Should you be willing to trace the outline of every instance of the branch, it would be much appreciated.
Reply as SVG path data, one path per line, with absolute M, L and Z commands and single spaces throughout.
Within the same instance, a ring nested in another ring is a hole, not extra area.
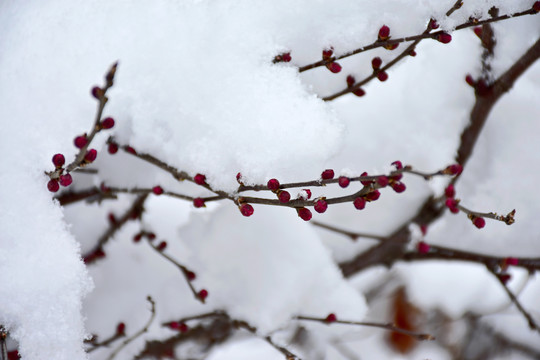
M 196 299 L 202 303 L 205 303 L 205 299 L 209 293 L 204 289 L 198 292 L 195 289 L 192 284 L 192 281 L 195 277 L 195 273 L 168 255 L 163 252 L 164 247 L 160 249 L 161 244 L 166 244 L 166 242 L 162 242 L 159 246 L 154 246 L 149 238 L 148 240 L 149 245 L 160 255 L 176 266 L 180 270 L 186 281 L 191 291 Z
M 435 39 L 445 32 L 441 30 L 433 33 L 424 33 L 416 35 L 399 38 L 391 39 L 384 41 L 376 41 L 371 44 L 354 50 L 339 56 L 334 56 L 298 68 L 298 72 L 302 72 L 326 65 L 341 59 L 345 58 L 370 50 L 381 47 L 387 47 L 391 45 L 397 44 L 410 41 L 416 41 L 430 38 Z M 481 25 L 526 15 L 533 15 L 538 14 L 533 8 L 512 14 L 503 15 L 484 20 L 470 20 L 455 27 L 455 30 L 459 30 L 467 28 Z
M 293 353 L 286 348 L 278 345 L 272 340 L 270 336 L 261 337 L 263 339 L 269 344 L 284 355 L 287 360 L 302 360 L 298 356 Z M 236 320 L 232 320 L 234 327 L 242 328 L 250 332 L 258 337 L 260 337 L 257 333 L 257 329 L 244 321 Z
M 415 332 L 400 328 L 393 324 L 389 323 L 363 322 L 343 320 L 336 319 L 334 314 L 330 314 L 327 318 L 320 318 L 304 316 L 296 316 L 296 319 L 303 320 L 319 322 L 327 324 L 336 323 L 350 325 L 356 325 L 360 326 L 373 327 L 395 332 L 409 336 L 422 341 L 430 340 L 435 340 L 435 337 L 429 334 Z M 332 318 L 329 317 L 334 315 Z
M 148 301 L 151 305 L 151 315 L 148 321 L 143 328 L 133 335 L 122 342 L 119 347 L 115 349 L 107 359 L 107 360 L 111 360 L 126 346 L 138 337 L 147 332 L 155 317 L 155 303 L 153 299 L 149 296 L 147 298 Z
M 409 232 L 408 228 L 411 223 L 427 226 L 440 217 L 443 213 L 444 208 L 439 204 L 435 198 L 429 197 L 423 204 L 417 213 L 389 236 L 390 241 L 383 242 L 358 255 L 352 259 L 339 264 L 344 276 L 349 277 L 364 269 L 377 265 L 384 265 L 390 267 L 396 261 L 403 258 L 406 252 L 405 246 L 409 239 Z M 503 94 L 510 89 L 515 82 L 540 56 L 540 38 L 531 48 L 494 83 L 492 93 L 488 96 L 476 96 L 476 102 L 470 114 L 471 123 L 462 133 L 460 145 L 457 152 L 457 162 L 464 166 L 471 156 L 475 144 L 492 107 Z
M 484 265 L 489 268 L 507 268 L 509 265 L 526 269 L 531 272 L 540 270 L 540 258 L 506 257 L 493 256 L 469 251 L 461 250 L 435 245 L 427 244 L 422 242 L 422 248 L 417 251 L 406 252 L 403 256 L 401 260 L 406 261 L 429 260 L 440 260 L 463 261 L 472 262 Z
M 82 256 L 86 264 L 90 264 L 99 258 L 104 256 L 103 247 L 114 234 L 119 230 L 130 220 L 134 219 L 139 218 L 143 210 L 143 205 L 147 198 L 148 194 L 144 194 L 137 197 L 130 208 L 123 214 L 121 218 L 117 219 L 114 223 L 110 224 L 109 228 L 105 232 L 98 240 L 96 246 L 92 250 Z
M 530 314 L 522 305 L 515 295 L 508 287 L 504 279 L 499 276 L 498 275 L 495 268 L 489 266 L 488 269 L 497 279 L 509 297 L 512 302 L 516 306 L 520 313 L 524 316 L 528 323 L 530 329 L 540 333 L 540 327 Z

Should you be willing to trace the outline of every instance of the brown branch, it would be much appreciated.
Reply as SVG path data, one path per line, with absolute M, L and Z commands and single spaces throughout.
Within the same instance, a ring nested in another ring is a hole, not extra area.
M 174 265 L 180 270 L 186 281 L 190 289 L 196 300 L 200 301 L 201 303 L 205 303 L 204 297 L 201 297 L 194 287 L 192 283 L 192 279 L 190 278 L 190 274 L 195 274 L 185 266 L 181 264 L 177 261 L 165 253 L 152 243 L 150 239 L 148 239 L 149 245 L 160 255 Z
M 108 100 L 107 92 L 113 85 L 118 63 L 117 61 L 110 68 L 105 77 L 105 86 L 99 90 L 98 101 L 98 106 L 93 126 L 90 132 L 86 137 L 87 143 L 80 148 L 79 152 L 76 156 L 74 161 L 67 165 L 65 169 L 67 173 L 74 171 L 82 167 L 86 166 L 85 158 L 87 150 L 96 134 L 102 130 L 101 124 L 101 120 L 105 106 Z M 47 172 L 47 175 L 52 179 L 58 179 L 64 170 L 62 167 L 51 172 Z
M 305 316 L 296 316 L 296 319 L 301 320 L 313 321 L 328 324 L 337 323 L 339 324 L 354 325 L 378 328 L 399 333 L 409 336 L 421 341 L 430 340 L 435 340 L 435 337 L 429 334 L 415 332 L 401 328 L 400 328 L 393 324 L 389 323 L 363 322 L 343 320 L 336 319 L 336 320 L 329 321 L 325 318 L 320 318 Z
M 256 336 L 261 338 L 285 356 L 286 360 L 302 360 L 298 356 L 293 353 L 286 348 L 278 345 L 272 340 L 270 336 L 261 337 L 257 333 L 257 329 L 244 321 L 236 320 L 232 320 L 233 326 L 244 329 L 250 332 Z
M 508 261 L 509 257 L 494 256 L 468 251 L 456 249 L 430 244 L 428 252 L 418 252 L 416 251 L 406 252 L 400 260 L 406 261 L 435 260 L 464 261 L 482 264 L 489 268 L 503 268 L 508 266 Z M 524 268 L 531 272 L 540 270 L 540 258 L 535 258 L 513 257 L 514 264 L 511 266 Z
M 456 159 L 458 163 L 464 166 L 470 157 L 479 135 L 485 123 L 492 108 L 502 95 L 510 90 L 516 81 L 540 56 L 540 39 L 523 55 L 503 74 L 491 85 L 489 93 L 484 96 L 478 96 L 470 116 L 471 121 L 462 133 L 461 138 L 461 144 L 458 150 Z
M 384 41 L 376 41 L 371 44 L 354 50 L 339 56 L 335 56 L 306 65 L 298 68 L 298 72 L 302 72 L 326 65 L 336 61 L 370 50 L 377 48 L 410 41 L 416 41 L 430 38 L 435 39 L 444 32 L 443 30 L 431 33 L 424 33 L 416 35 L 399 38 L 391 39 Z M 459 30 L 472 27 L 522 16 L 527 15 L 534 15 L 538 13 L 531 8 L 531 9 L 526 10 L 512 14 L 503 15 L 483 20 L 470 20 L 455 27 L 455 30 Z
M 147 198 L 148 194 L 144 194 L 138 196 L 135 200 L 130 208 L 118 219 L 114 223 L 110 224 L 109 228 L 101 235 L 97 242 L 96 246 L 90 251 L 83 255 L 86 264 L 90 264 L 99 258 L 103 252 L 103 247 L 115 233 L 119 230 L 130 220 L 139 218 L 143 211 L 144 210 L 143 205 Z
M 534 319 L 531 315 L 523 306 L 517 298 L 515 294 L 509 289 L 505 282 L 497 273 L 496 269 L 492 267 L 488 267 L 488 269 L 497 279 L 505 291 L 512 302 L 516 306 L 520 313 L 524 316 L 528 323 L 530 329 L 539 333 L 540 333 L 540 327 L 538 323 Z
M 133 335 L 122 342 L 119 347 L 115 349 L 107 359 L 107 360 L 111 360 L 126 346 L 134 340 L 140 336 L 147 332 L 154 319 L 156 314 L 155 311 L 155 303 L 153 299 L 149 296 L 147 298 L 148 301 L 151 305 L 151 315 L 149 319 L 143 328 Z
M 349 277 L 364 269 L 377 265 L 384 265 L 390 267 L 396 261 L 404 257 L 406 251 L 405 246 L 409 239 L 409 224 L 414 223 L 421 225 L 428 225 L 441 216 L 444 209 L 435 198 L 427 198 L 417 213 L 389 236 L 392 241 L 385 241 L 356 256 L 352 259 L 339 264 L 344 276 Z M 540 56 L 540 38 L 522 57 L 494 82 L 493 91 L 488 97 L 478 95 L 470 116 L 471 121 L 469 125 L 462 133 L 460 145 L 457 152 L 457 162 L 464 166 L 471 155 L 479 135 L 491 109 L 499 98 L 512 87 L 515 82 Z
M 316 221 L 311 221 L 311 224 L 318 227 L 334 232 L 344 235 L 350 238 L 355 241 L 359 238 L 366 238 L 375 240 L 380 241 L 385 241 L 388 239 L 382 236 L 371 234 L 364 233 L 352 232 L 345 230 L 326 224 L 321 223 Z

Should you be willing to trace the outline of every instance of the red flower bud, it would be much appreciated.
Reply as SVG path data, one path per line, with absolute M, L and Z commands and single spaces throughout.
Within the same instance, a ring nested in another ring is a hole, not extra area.
M 390 32 L 390 28 L 388 26 L 384 25 L 380 28 L 378 35 L 379 42 L 380 41 L 384 41 L 388 39 L 389 37 Z
M 321 177 L 323 180 L 327 180 L 335 178 L 334 177 L 334 171 L 331 169 L 327 169 L 322 172 Z
M 162 187 L 160 186 L 156 186 L 152 188 L 152 192 L 156 195 L 160 195 L 164 193 L 164 191 Z
M 94 161 L 96 159 L 97 155 L 97 150 L 93 149 L 91 149 L 87 151 L 85 156 L 84 159 L 86 162 L 90 163 Z
M 365 95 L 366 94 L 364 90 L 361 88 L 359 88 L 351 92 L 355 95 L 359 97 L 361 97 Z
M 388 177 L 384 176 L 381 176 L 377 178 L 377 184 L 381 187 L 385 187 L 389 184 L 389 180 Z
M 480 229 L 484 227 L 486 223 L 484 218 L 482 217 L 474 217 L 472 221 L 475 226 Z
M 350 75 L 348 75 L 346 79 L 346 82 L 348 87 L 352 87 L 355 83 L 356 82 L 354 76 Z
M 365 180 L 360 182 L 365 186 L 368 186 L 374 181 L 370 180 Z M 368 174 L 367 172 L 363 172 L 361 175 L 361 177 L 365 177 L 369 175 Z
M 110 143 L 109 143 L 108 147 L 108 151 L 110 154 L 114 154 L 117 153 L 118 149 L 118 144 L 112 142 Z
M 391 185 L 392 189 L 397 193 L 401 193 L 405 191 L 406 189 L 406 187 L 404 183 L 397 181 L 398 182 L 393 182 Z
M 167 242 L 165 241 L 161 241 L 163 242 L 160 242 L 158 246 L 157 245 L 157 249 L 160 251 L 163 251 L 167 246 Z
M 290 62 L 292 59 L 291 55 L 288 51 L 288 53 L 285 53 L 281 55 L 281 58 L 283 62 Z
M 417 244 L 417 249 L 419 253 L 424 254 L 429 252 L 430 250 L 430 245 L 422 241 Z
M 88 141 L 87 140 L 86 135 L 81 135 L 83 136 L 77 136 L 74 140 L 74 144 L 78 149 L 82 148 L 86 145 Z
M 333 73 L 339 73 L 342 69 L 342 68 L 340 64 L 336 62 L 331 62 L 333 63 L 326 64 L 326 67 Z
M 372 59 L 372 67 L 374 70 L 378 70 L 382 64 L 382 61 L 380 57 L 376 57 Z
M 349 178 L 344 176 L 340 176 L 338 180 L 338 183 L 340 187 L 345 188 L 350 184 L 350 180 Z
M 274 178 L 272 179 L 271 179 L 267 182 L 267 186 L 271 191 L 275 191 L 279 190 L 280 184 L 278 180 Z
M 455 190 L 453 184 L 449 184 L 445 189 L 445 195 L 447 198 L 451 198 L 455 197 Z
M 106 117 L 101 123 L 101 128 L 105 129 L 109 129 L 113 127 L 115 123 L 114 119 L 110 117 Z
M 472 76 L 469 74 L 467 74 L 465 78 L 465 79 L 467 83 L 468 84 L 472 87 L 475 87 L 476 85 L 476 83 Z
M 377 190 L 375 190 L 365 195 L 366 200 L 369 201 L 374 201 L 378 200 L 380 196 L 380 192 Z
M 284 190 L 279 190 L 277 193 L 279 201 L 282 203 L 286 203 L 289 202 L 291 197 L 289 192 Z
M 254 211 L 253 207 L 249 204 L 245 203 L 239 206 L 239 208 L 243 216 L 249 217 L 249 216 L 253 215 Z
M 519 260 L 517 258 L 513 257 L 507 257 L 504 261 L 507 265 L 511 265 L 515 266 L 519 264 Z
M 377 78 L 382 82 L 386 81 L 388 78 L 388 74 L 384 71 L 379 71 L 377 74 Z
M 124 335 L 125 333 L 125 323 L 122 322 L 118 324 L 117 327 L 116 331 L 118 335 Z
M 322 56 L 323 60 L 327 60 L 332 57 L 333 53 L 333 48 L 331 48 L 322 51 Z
M 198 208 L 205 207 L 205 203 L 203 199 L 201 198 L 195 198 L 193 201 L 193 203 L 194 207 Z
M 53 193 L 58 191 L 60 187 L 59 184 L 58 180 L 54 179 L 52 179 L 47 183 L 47 187 L 50 192 L 54 192 Z
M 304 207 L 300 208 L 297 208 L 297 212 L 298 216 L 304 220 L 304 221 L 308 221 L 312 218 L 312 214 L 310 210 Z
M 209 293 L 208 292 L 206 289 L 203 289 L 198 292 L 198 297 L 202 300 L 204 301 L 208 296 Z
M 395 166 L 397 170 L 399 170 L 403 168 L 402 162 L 398 160 L 398 161 L 391 162 L 393 163 L 390 165 L 394 165 Z
M 362 197 L 359 197 L 354 200 L 353 204 L 356 209 L 360 210 L 364 209 L 366 204 L 366 200 Z
M 206 176 L 201 174 L 196 174 L 194 178 L 194 182 L 199 185 L 207 185 L 206 180 Z
M 61 175 L 60 174 L 59 181 L 60 185 L 66 187 L 72 184 L 73 180 L 71 175 L 68 173 L 69 174 Z
M 325 319 L 325 320 L 327 323 L 331 323 L 337 321 L 337 317 L 334 313 L 330 313 Z
M 322 200 L 319 200 L 315 203 L 314 210 L 319 213 L 323 213 L 327 210 L 328 206 L 327 202 L 326 201 L 321 199 Z
M 463 170 L 463 169 L 462 165 L 458 164 L 454 164 L 449 166 L 443 171 L 444 174 L 455 175 L 460 175 Z
M 63 154 L 55 154 L 52 159 L 52 161 L 56 168 L 61 168 L 65 163 L 65 158 Z
M 437 36 L 437 40 L 442 43 L 445 44 L 451 42 L 452 38 L 453 37 L 449 34 L 444 32 L 442 33 L 441 33 Z

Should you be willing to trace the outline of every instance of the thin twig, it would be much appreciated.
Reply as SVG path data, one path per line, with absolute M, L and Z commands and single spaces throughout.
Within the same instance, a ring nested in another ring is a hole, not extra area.
M 143 210 L 143 206 L 149 194 L 142 194 L 137 197 L 134 201 L 132 205 L 123 215 L 112 224 L 110 224 L 109 228 L 102 234 L 98 240 L 96 245 L 92 250 L 85 254 L 83 256 L 87 264 L 91 263 L 98 258 L 97 253 L 103 250 L 103 247 L 115 233 L 121 229 L 128 221 L 139 217 Z
M 287 360 L 302 360 L 298 356 L 293 353 L 286 348 L 276 344 L 271 338 L 270 336 L 261 337 L 261 338 L 273 347 L 284 355 Z M 233 320 L 233 324 L 237 327 L 242 328 L 246 330 L 259 337 L 257 333 L 257 329 L 244 321 L 237 320 Z
M 371 44 L 354 50 L 339 56 L 334 56 L 327 59 L 318 61 L 301 67 L 297 71 L 302 72 L 326 65 L 335 61 L 345 58 L 373 49 L 387 46 L 403 42 L 414 41 L 431 38 L 434 39 L 446 31 L 441 30 L 433 33 L 424 33 L 416 35 L 399 38 L 391 39 L 384 41 L 376 41 Z M 455 30 L 459 30 L 471 27 L 518 17 L 526 15 L 534 15 L 538 13 L 531 8 L 531 9 L 526 10 L 512 14 L 503 15 L 488 19 L 482 20 L 468 21 L 455 27 Z
M 143 328 L 133 335 L 122 342 L 119 347 L 116 348 L 107 359 L 107 360 L 111 360 L 126 346 L 134 340 L 146 332 L 147 332 L 154 319 L 156 314 L 155 311 L 155 303 L 153 299 L 149 296 L 148 295 L 147 300 L 151 305 L 151 315 L 148 321 Z
M 540 327 L 531 315 L 523 306 L 517 298 L 515 294 L 509 289 L 505 282 L 497 273 L 495 268 L 488 266 L 488 270 L 492 273 L 499 282 L 511 300 L 517 308 L 522 315 L 524 316 L 528 323 L 530 329 L 540 333 Z
M 148 239 L 149 245 L 160 255 L 171 263 L 175 265 L 181 272 L 185 279 L 191 291 L 196 299 L 202 303 L 205 303 L 205 299 L 200 297 L 198 293 L 194 287 L 190 278 L 189 279 L 189 274 L 193 272 L 165 253 L 152 243 L 150 239 Z
M 379 265 L 392 266 L 394 262 L 403 258 L 407 252 L 406 247 L 410 237 L 409 225 L 413 223 L 427 226 L 437 219 L 444 213 L 444 209 L 436 198 L 431 197 L 426 199 L 415 215 L 405 222 L 388 237 L 393 240 L 382 242 L 350 259 L 339 264 L 344 276 L 349 277 L 369 267 Z M 470 124 L 462 133 L 456 159 L 458 163 L 464 166 L 471 156 L 475 145 L 491 109 L 502 95 L 510 89 L 518 78 L 540 57 L 540 39 L 502 75 L 493 83 L 493 91 L 490 96 L 481 97 L 477 96 L 476 101 L 470 115 Z
M 118 62 L 116 62 L 110 68 L 105 77 L 106 81 L 105 86 L 101 89 L 102 93 L 98 99 L 98 106 L 93 126 L 90 132 L 86 137 L 87 141 L 85 145 L 80 148 L 79 152 L 76 156 L 75 160 L 65 167 L 66 173 L 68 173 L 86 165 L 84 160 L 87 152 L 87 150 L 96 134 L 102 130 L 100 124 L 104 109 L 107 102 L 108 101 L 107 92 L 114 84 L 114 77 L 116 73 Z M 64 169 L 60 168 L 46 174 L 52 179 L 58 179 L 64 170 Z
M 378 328 L 399 333 L 410 336 L 418 340 L 426 341 L 427 340 L 435 340 L 435 337 L 429 334 L 415 332 L 398 327 L 391 323 L 362 322 L 355 321 L 341 320 L 337 319 L 330 322 L 324 318 L 320 318 L 305 316 L 296 316 L 296 319 L 301 320 L 313 321 L 327 324 L 340 323 L 338 324 L 354 325 Z
M 375 240 L 380 241 L 386 241 L 388 238 L 381 236 L 372 234 L 353 232 L 342 229 L 329 225 L 321 223 L 317 221 L 311 221 L 311 224 L 321 228 L 335 232 L 346 236 L 350 238 L 355 241 L 359 238 L 366 238 Z

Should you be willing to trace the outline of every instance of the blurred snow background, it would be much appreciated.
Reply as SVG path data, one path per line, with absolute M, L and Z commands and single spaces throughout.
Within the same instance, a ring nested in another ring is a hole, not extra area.
M 501 14 L 530 8 L 532 1 L 468 1 L 447 20 L 443 15 L 455 1 L 248 1 L 25 1 L 5 0 L 0 3 L 0 150 L 3 155 L 0 196 L 0 270 L 4 277 L 0 290 L 0 323 L 8 327 L 24 359 L 83 359 L 82 338 L 87 333 L 112 334 L 117 323 L 124 320 L 130 335 L 148 319 L 147 294 L 157 301 L 157 319 L 148 334 L 129 345 L 117 358 L 132 359 L 144 347 L 144 340 L 164 338 L 173 334 L 159 323 L 220 308 L 268 333 L 285 327 L 295 314 L 323 316 L 333 311 L 343 318 L 385 320 L 375 305 L 368 315 L 363 293 L 389 275 L 379 268 L 345 281 L 334 262 L 350 258 L 373 243 L 349 240 L 302 222 L 291 209 L 256 207 L 252 218 L 243 218 L 233 204 L 225 203 L 200 210 L 180 200 L 150 196 L 142 224 L 129 223 L 104 247 L 108 257 L 86 270 L 79 258 L 107 228 L 107 213 L 121 214 L 133 200 L 128 196 L 99 205 L 82 203 L 61 208 L 49 199 L 44 172 L 52 169 L 51 155 L 62 152 L 69 163 L 76 153 L 72 139 L 90 129 L 97 104 L 88 93 L 115 60 L 121 62 L 104 116 L 114 116 L 117 124 L 110 134 L 191 174 L 204 173 L 212 187 L 230 191 L 236 187 L 235 173 L 241 171 L 247 183 L 264 183 L 273 176 L 283 182 L 316 179 L 324 168 L 333 168 L 339 174 L 381 173 L 396 159 L 422 170 L 437 170 L 451 163 L 475 96 L 464 80 L 465 74 L 479 75 L 481 46 L 471 29 L 455 32 L 449 45 L 426 39 L 417 48 L 417 55 L 390 69 L 388 82 L 370 82 L 362 99 L 350 94 L 327 104 L 319 99 L 342 89 L 349 73 L 359 79 L 370 74 L 370 59 L 379 55 L 386 64 L 396 53 L 379 49 L 343 60 L 340 75 L 321 68 L 299 74 L 295 67 L 319 60 L 321 50 L 332 45 L 337 55 L 372 42 L 383 24 L 390 26 L 393 38 L 422 32 L 432 16 L 447 30 L 473 16 L 485 17 L 491 5 L 499 6 Z M 466 206 L 483 211 L 518 210 L 516 224 L 510 227 L 492 221 L 480 232 L 463 216 L 445 215 L 430 228 L 425 241 L 497 255 L 540 256 L 537 243 L 540 225 L 535 219 L 540 207 L 535 197 L 538 156 L 540 67 L 536 63 L 495 106 L 456 191 Z M 496 281 L 481 266 L 439 263 L 399 264 L 389 274 L 407 287 L 409 296 L 422 310 L 441 309 L 457 320 L 469 310 L 489 315 L 508 301 Z M 442 186 L 406 176 L 407 192 L 399 195 L 384 190 L 381 199 L 359 213 L 349 204 L 331 206 L 325 214 L 313 214 L 316 220 L 357 231 L 387 235 L 413 214 L 424 198 Z M 106 154 L 106 134 L 99 134 L 92 145 L 98 150 L 97 175 L 74 174 L 74 190 L 106 182 L 109 186 L 155 186 L 195 195 L 203 194 L 197 187 L 179 183 L 167 174 L 124 154 Z M 538 17 L 528 16 L 495 24 L 497 43 L 493 65 L 495 77 L 502 74 L 540 35 Z M 380 330 L 305 325 L 324 340 L 348 334 L 348 345 L 359 354 L 374 358 L 408 358 L 392 352 L 383 342 Z M 196 286 L 210 291 L 206 306 L 195 301 L 177 269 L 144 244 L 134 245 L 131 238 L 142 228 L 169 242 L 167 253 L 197 271 Z M 284 357 L 264 343 L 245 339 L 214 350 L 211 359 L 249 358 L 278 359 Z M 494 326 L 525 339 L 531 335 L 525 322 L 511 305 L 504 311 L 512 321 L 493 320 Z M 538 317 L 538 281 L 529 283 L 521 293 L 524 305 Z M 450 358 L 449 353 L 433 344 L 421 344 L 409 358 Z M 290 50 L 292 63 L 272 64 L 273 56 Z M 91 354 L 90 359 L 105 359 L 111 350 L 103 348 Z M 344 191 L 330 186 L 317 194 L 334 195 Z M 525 275 L 518 273 L 510 285 L 520 286 Z M 331 351 L 327 358 L 341 359 L 343 355 Z

